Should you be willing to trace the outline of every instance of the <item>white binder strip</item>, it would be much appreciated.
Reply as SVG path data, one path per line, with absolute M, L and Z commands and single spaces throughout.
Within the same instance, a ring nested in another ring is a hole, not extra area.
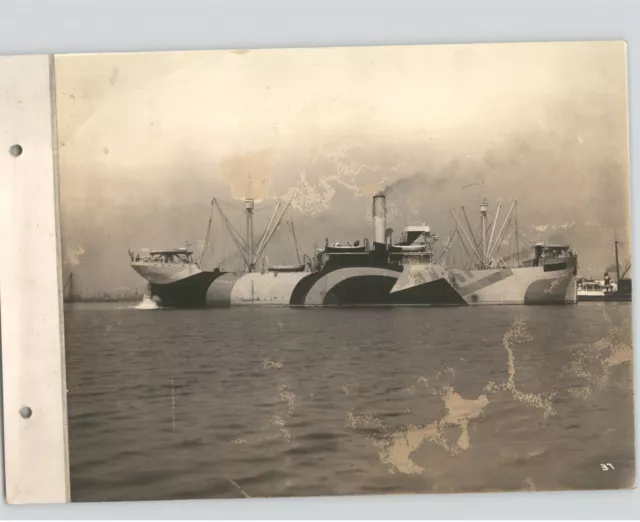
M 0 259 L 0 309 L 2 345 L 5 487 L 6 501 L 11 504 L 68 502 L 69 498 L 66 397 L 62 305 L 59 264 L 55 138 L 55 123 L 53 58 L 42 56 L 0 56 L 0 241 L 2 252 Z

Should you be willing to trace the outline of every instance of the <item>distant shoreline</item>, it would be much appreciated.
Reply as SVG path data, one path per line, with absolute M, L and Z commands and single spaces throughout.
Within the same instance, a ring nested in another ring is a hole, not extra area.
M 138 302 L 143 299 L 143 295 L 139 295 L 141 296 L 125 297 L 118 298 L 110 297 L 79 298 L 68 299 L 68 298 L 63 299 L 63 303 L 67 304 L 82 303 L 95 303 L 110 302 L 114 303 L 121 302 Z

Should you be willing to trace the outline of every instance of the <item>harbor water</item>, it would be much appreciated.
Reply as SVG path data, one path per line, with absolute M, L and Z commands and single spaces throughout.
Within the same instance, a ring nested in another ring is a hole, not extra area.
M 66 304 L 65 323 L 72 501 L 89 501 L 335 495 L 358 494 L 624 488 L 634 485 L 634 437 L 631 332 L 631 303 L 585 303 L 563 306 L 499 306 L 436 308 L 297 309 L 278 307 L 240 307 L 210 310 L 165 310 L 128 303 L 102 304 Z

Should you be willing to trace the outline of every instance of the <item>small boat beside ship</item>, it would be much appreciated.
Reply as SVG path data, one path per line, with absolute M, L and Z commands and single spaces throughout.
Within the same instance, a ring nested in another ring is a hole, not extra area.
M 632 299 L 632 280 L 627 277 L 631 267 L 631 261 L 627 262 L 626 266 L 621 269 L 619 257 L 619 241 L 614 240 L 616 271 L 616 281 L 613 281 L 609 273 L 605 272 L 602 280 L 580 277 L 577 281 L 577 298 L 579 302 L 589 301 L 608 302 L 606 301 L 621 302 L 630 302 Z
M 245 200 L 246 236 L 242 237 L 227 217 L 215 198 L 212 202 L 243 260 L 244 268 L 238 271 L 223 270 L 220 266 L 208 271 L 189 249 L 142 251 L 138 254 L 130 253 L 132 269 L 148 281 L 150 296 L 159 306 L 181 308 L 220 307 L 237 305 L 332 306 L 454 306 L 504 304 L 574 304 L 577 300 L 576 288 L 577 256 L 568 245 L 537 244 L 531 248 L 528 257 L 513 259 L 499 256 L 510 224 L 514 223 L 514 201 L 501 227 L 497 227 L 500 205 L 492 222 L 488 223 L 487 204 L 484 200 L 480 206 L 482 221 L 480 239 L 476 239 L 470 227 L 467 234 L 455 213 L 457 235 L 471 254 L 471 265 L 461 268 L 450 266 L 443 260 L 443 254 L 451 247 L 453 236 L 449 238 L 441 255 L 436 254 L 435 246 L 439 239 L 425 223 L 405 226 L 398 241 L 393 242 L 393 231 L 386 227 L 386 194 L 378 193 L 373 198 L 373 242 L 366 238 L 345 244 L 326 240 L 324 247 L 317 248 L 312 256 L 303 256 L 298 264 L 270 266 L 264 257 L 265 249 L 281 222 L 289 204 L 278 204 L 265 230 L 256 242 L 253 233 L 254 200 Z M 211 223 L 211 217 L 207 233 L 208 245 Z M 515 223 L 517 239 L 517 217 Z

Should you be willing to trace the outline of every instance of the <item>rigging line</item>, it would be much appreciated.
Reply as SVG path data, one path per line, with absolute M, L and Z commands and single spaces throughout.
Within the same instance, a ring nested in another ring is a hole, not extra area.
M 511 215 L 515 205 L 516 201 L 514 201 L 508 213 L 504 223 L 499 233 L 497 238 L 496 243 L 497 244 L 502 241 L 503 233 L 511 219 Z M 489 253 L 488 257 L 491 257 L 495 248 L 495 243 L 493 248 Z
M 514 217 L 515 215 L 515 236 L 516 248 L 517 264 L 518 268 L 520 266 L 519 239 L 518 223 L 517 206 L 517 199 L 516 201 Z
M 489 233 L 493 223 L 492 221 L 489 221 L 489 223 L 485 230 L 485 233 Z
M 263 233 L 256 249 L 256 259 L 260 254 L 265 246 L 266 248 L 265 242 L 276 215 L 282 203 L 283 202 L 278 202 L 266 228 Z
M 265 228 L 261 235 L 259 240 L 258 242 L 258 246 L 260 246 L 268 230 L 268 228 Z M 258 250 L 259 249 L 256 249 L 256 253 Z
M 222 239 L 221 244 L 221 255 L 219 263 L 219 266 L 222 268 L 223 263 L 225 263 L 227 256 L 227 239 L 226 235 L 222 229 L 221 232 Z
M 522 239 L 524 239 L 527 244 L 528 242 L 529 247 L 531 247 L 536 244 L 535 243 L 535 242 L 528 239 L 524 233 L 520 232 L 519 234 Z
M 503 245 L 503 241 L 505 240 L 505 234 L 503 234 L 501 238 L 499 235 L 499 241 L 496 242 L 496 245 L 494 245 L 495 251 L 492 252 L 492 257 L 493 255 L 497 256 L 498 252 L 499 252 Z M 511 216 L 507 222 L 507 226 L 511 223 L 512 219 Z
M 215 259 L 216 251 L 214 245 L 214 243 L 211 236 L 213 227 L 211 227 L 207 240 L 209 249 L 209 252 L 211 260 L 211 268 L 213 268 L 215 264 Z M 211 219 L 213 225 L 213 215 Z
M 213 216 L 213 203 L 210 209 L 210 214 L 206 232 L 205 239 L 205 243 L 203 246 L 202 253 L 200 257 L 200 261 L 199 262 L 201 267 L 204 266 L 204 261 L 206 252 L 209 245 L 211 228 Z
M 257 242 L 253 244 L 257 245 L 254 250 L 254 255 L 258 250 L 267 233 L 271 223 L 271 219 L 260 236 Z M 256 214 L 256 212 L 254 212 L 254 217 Z
M 239 203 L 220 200 L 217 198 L 215 198 L 219 205 L 224 205 L 225 207 L 229 207 L 236 210 L 244 212 L 244 205 Z
M 450 211 L 460 228 L 458 229 L 460 234 L 461 233 L 462 233 L 469 243 L 469 244 L 478 258 L 480 262 L 483 262 L 481 257 L 475 246 L 471 241 L 464 230 L 463 226 L 462 225 L 455 214 L 452 209 Z
M 249 248 L 244 238 L 233 226 L 229 220 L 226 220 L 225 223 L 228 228 L 229 234 L 231 238 L 239 249 L 241 255 L 244 257 L 249 249 Z
M 289 204 L 287 204 L 277 220 L 271 229 L 269 233 L 265 238 L 261 246 L 261 248 L 257 253 L 257 257 L 261 256 L 270 241 L 277 230 L 288 208 Z M 273 217 L 275 217 L 276 213 L 275 211 Z
M 479 250 L 478 247 L 478 243 L 473 233 L 473 231 L 469 220 L 466 211 L 466 207 L 462 206 L 461 205 L 461 209 L 463 213 L 470 235 L 471 233 L 471 238 L 473 239 L 473 243 L 476 251 Z M 479 259 L 482 261 L 482 258 Z
M 479 225 L 478 223 L 477 231 L 478 237 L 481 237 L 482 235 L 482 221 L 480 221 Z M 481 245 L 477 243 L 477 247 L 480 252 L 481 250 Z M 486 252 L 482 252 L 482 256 L 486 256 Z M 486 263 L 486 260 L 483 260 L 483 263 Z
M 213 240 L 212 242 L 211 237 L 209 237 L 209 242 L 210 252 L 213 260 L 215 256 L 215 250 Z M 213 219 L 212 220 L 213 222 Z
M 279 226 L 281 222 L 284 215 L 288 209 L 292 201 L 289 201 L 280 215 L 278 219 L 267 238 L 265 240 L 260 251 L 257 252 L 256 257 L 256 261 L 259 256 L 260 257 L 275 232 Z
M 294 246 L 295 248 L 298 261 L 299 264 L 302 264 L 301 261 L 299 249 L 297 239 L 295 233 L 294 225 L 293 220 L 290 223 L 290 227 L 294 242 Z
M 457 236 L 460 241 L 459 241 L 463 248 L 465 252 L 467 257 L 466 256 L 467 262 L 463 266 L 463 268 L 467 268 L 468 264 L 469 264 L 469 260 L 473 260 L 474 256 L 469 252 L 462 236 L 461 236 L 459 228 L 456 226 L 453 231 L 452 238 L 452 243 L 453 245 L 453 240 L 457 233 Z M 454 263 L 455 265 L 455 261 L 454 259 Z
M 472 259 L 473 257 L 469 251 L 468 250 L 464 242 L 463 240 L 462 242 L 462 237 L 460 236 L 460 232 L 457 226 L 454 232 L 455 233 L 457 233 L 461 241 L 460 242 L 462 245 L 468 257 Z
M 267 210 L 276 206 L 277 206 L 278 203 L 273 203 L 275 204 L 268 205 L 254 211 L 254 214 L 256 214 L 265 210 Z
M 447 253 L 452 244 L 454 235 L 450 232 L 443 250 L 437 258 L 435 262 L 439 262 L 442 257 Z
M 464 270 L 469 270 L 473 268 L 473 257 L 469 257 L 471 258 L 467 258 L 466 262 L 464 266 Z
M 248 266 L 248 259 L 245 250 L 248 246 L 237 231 L 233 226 L 224 213 L 218 204 L 217 200 L 214 197 L 214 201 L 223 220 L 228 229 L 229 234 L 236 245 L 240 254 Z
M 449 249 L 448 246 L 445 250 L 446 254 L 446 257 L 444 263 L 446 267 L 450 267 L 450 259 L 451 257 L 449 253 Z M 450 229 L 449 228 L 447 238 L 448 238 L 449 248 L 452 244 L 453 237 L 452 233 L 452 230 Z M 441 256 L 437 258 L 438 260 L 443 256 Z
M 499 219 L 499 215 L 501 207 L 501 202 L 499 202 L 497 206 L 497 208 L 494 220 L 492 229 L 487 247 L 487 251 L 491 251 L 492 243 L 497 223 Z
M 236 240 L 240 242 L 243 250 L 248 250 L 249 247 L 244 238 L 233 225 L 227 217 L 223 214 L 221 214 L 225 223 L 233 234 L 232 233 L 232 239 Z M 233 235 L 235 233 L 235 239 Z

